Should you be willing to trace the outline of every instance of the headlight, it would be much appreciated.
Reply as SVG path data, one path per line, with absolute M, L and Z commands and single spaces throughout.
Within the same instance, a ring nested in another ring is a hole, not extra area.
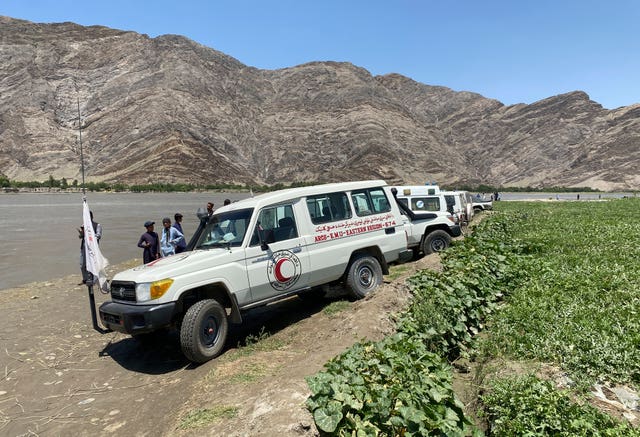
M 138 302 L 142 302 L 157 299 L 163 296 L 173 283 L 173 279 L 162 279 L 164 280 L 155 281 L 151 283 L 140 283 L 136 285 L 136 298 Z

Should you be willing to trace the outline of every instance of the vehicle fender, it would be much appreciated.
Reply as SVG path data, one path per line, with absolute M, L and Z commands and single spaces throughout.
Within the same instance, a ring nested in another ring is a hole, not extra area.
M 354 251 L 351 255 L 349 261 L 345 267 L 343 278 L 347 274 L 349 267 L 355 258 L 360 254 L 364 254 L 372 256 L 376 258 L 380 264 L 382 271 L 385 275 L 389 274 L 389 267 L 384 256 L 382 252 L 378 246 L 371 246 L 369 247 L 361 248 Z
M 229 318 L 232 323 L 241 323 L 242 319 L 239 307 L 238 298 L 236 294 L 231 292 L 229 287 L 222 281 L 209 282 L 211 283 L 202 284 L 182 290 L 177 299 L 178 310 L 184 315 L 192 305 L 201 300 L 208 299 L 215 299 L 226 308 L 230 308 L 230 316 Z

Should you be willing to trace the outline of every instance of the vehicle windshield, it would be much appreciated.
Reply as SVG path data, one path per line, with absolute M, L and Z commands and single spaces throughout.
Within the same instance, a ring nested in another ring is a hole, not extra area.
M 208 221 L 205 227 L 200 235 L 194 248 L 197 249 L 209 249 L 215 247 L 234 247 L 241 246 L 245 236 L 253 212 L 252 208 L 227 212 L 219 214 L 214 214 Z

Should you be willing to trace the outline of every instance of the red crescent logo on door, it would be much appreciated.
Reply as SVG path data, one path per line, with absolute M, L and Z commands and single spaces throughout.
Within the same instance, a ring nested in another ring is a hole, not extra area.
M 272 288 L 280 291 L 285 290 L 293 286 L 299 278 L 301 273 L 301 264 L 299 259 L 292 251 L 283 250 L 274 253 L 267 264 L 267 275 Z
M 290 267 L 292 263 L 285 258 L 281 258 L 276 262 L 274 270 L 274 275 L 277 281 L 280 282 L 285 282 L 289 280 L 291 276 L 286 276 L 283 272 L 283 264 L 287 264 L 284 269 L 289 270 L 286 267 Z

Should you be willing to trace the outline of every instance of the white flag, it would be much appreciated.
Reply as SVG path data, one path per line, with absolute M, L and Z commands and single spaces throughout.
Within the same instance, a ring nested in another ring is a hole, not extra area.
M 105 292 L 108 291 L 107 279 L 105 270 L 108 265 L 108 261 L 101 253 L 92 223 L 90 212 L 87 202 L 84 199 L 83 204 L 83 216 L 84 238 L 84 254 L 86 262 L 86 269 L 94 275 L 94 281 L 97 277 L 101 289 Z

